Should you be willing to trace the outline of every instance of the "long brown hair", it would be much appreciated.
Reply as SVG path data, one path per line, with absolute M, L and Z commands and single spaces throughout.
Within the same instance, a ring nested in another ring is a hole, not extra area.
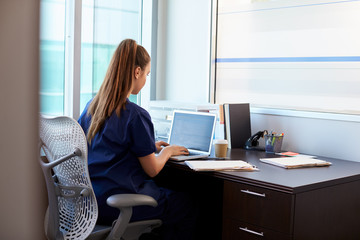
M 91 115 L 91 122 L 87 134 L 87 139 L 90 143 L 96 134 L 101 128 L 108 117 L 115 111 L 118 117 L 120 116 L 121 109 L 125 109 L 126 100 L 132 88 L 133 82 L 133 77 L 136 67 L 140 67 L 143 71 L 146 65 L 150 62 L 150 57 L 147 51 L 142 46 L 137 44 L 133 39 L 124 39 L 119 45 L 114 53 L 108 68 L 103 82 L 98 92 L 93 99 L 86 113 Z

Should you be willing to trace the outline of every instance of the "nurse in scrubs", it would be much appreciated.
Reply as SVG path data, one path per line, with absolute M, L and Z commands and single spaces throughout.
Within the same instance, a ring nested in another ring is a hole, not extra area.
M 188 154 L 188 150 L 181 146 L 171 146 L 162 141 L 155 142 L 153 125 L 149 113 L 138 105 L 129 101 L 130 94 L 138 94 L 145 84 L 150 71 L 150 57 L 145 48 L 129 38 L 121 42 L 117 48 L 110 63 L 104 80 L 98 92 L 93 99 L 88 102 L 78 121 L 86 134 L 88 142 L 88 163 L 90 176 L 99 207 L 99 223 L 110 224 L 118 217 L 119 211 L 107 206 L 106 199 L 111 195 L 125 193 L 137 193 L 152 196 L 158 203 L 158 207 L 140 206 L 133 209 L 132 221 L 158 218 L 162 220 L 163 224 L 159 231 L 160 239 L 192 239 L 192 234 L 195 227 L 196 217 L 196 211 L 190 198 L 187 194 L 160 187 L 152 180 L 163 168 L 168 159 L 174 155 Z

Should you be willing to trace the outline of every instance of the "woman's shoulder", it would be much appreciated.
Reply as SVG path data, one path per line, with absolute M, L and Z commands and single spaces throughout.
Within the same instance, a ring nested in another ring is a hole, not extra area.
M 92 98 L 86 105 L 78 120 L 79 123 L 81 123 L 85 121 L 88 122 L 90 121 L 90 114 L 88 114 L 88 112 L 89 106 L 92 101 Z
M 143 108 L 135 103 L 131 102 L 128 100 L 126 105 L 125 108 L 131 112 L 134 114 L 132 115 L 138 115 L 143 116 L 150 117 L 149 113 Z

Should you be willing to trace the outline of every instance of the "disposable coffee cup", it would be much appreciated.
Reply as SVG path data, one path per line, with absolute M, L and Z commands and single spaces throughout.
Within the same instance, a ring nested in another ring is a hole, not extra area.
M 215 153 L 215 157 L 220 158 L 225 158 L 227 155 L 228 141 L 224 139 L 217 139 L 215 140 L 214 141 Z

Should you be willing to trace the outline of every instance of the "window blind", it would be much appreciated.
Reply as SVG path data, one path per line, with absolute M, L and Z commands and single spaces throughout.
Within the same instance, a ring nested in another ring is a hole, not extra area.
M 252 106 L 339 113 L 354 114 L 360 114 L 360 13 L 360 0 L 339 1 L 303 0 L 264 1 L 248 0 L 237 1 L 227 0 L 218 0 L 218 11 L 216 69 L 215 97 L 216 103 L 235 102 L 249 102 Z

